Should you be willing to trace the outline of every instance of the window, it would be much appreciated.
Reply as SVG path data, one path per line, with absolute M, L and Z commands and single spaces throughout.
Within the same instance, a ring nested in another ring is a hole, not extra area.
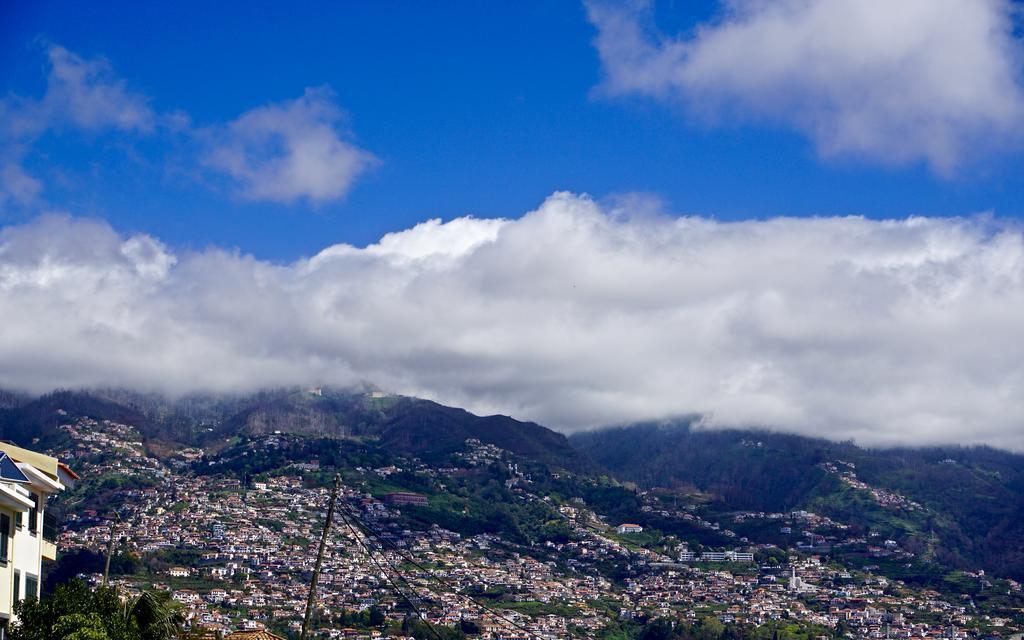
M 38 518 L 40 499 L 38 494 L 34 493 L 30 493 L 30 498 L 33 504 L 29 512 L 29 518 L 28 529 L 30 534 L 35 535 L 38 531 Z
M 38 598 L 39 582 L 37 576 L 30 574 L 25 574 L 25 598 Z
M 42 533 L 44 540 L 55 542 L 58 536 L 59 528 L 55 514 L 50 510 L 46 510 L 43 515 Z
M 20 581 L 21 576 L 20 571 L 16 570 L 14 572 L 13 592 L 13 596 L 12 600 L 16 602 L 21 600 Z
M 18 511 L 15 515 L 15 524 L 18 529 L 21 529 L 23 526 L 23 513 Z
M 9 538 L 11 534 L 11 520 L 9 516 L 5 514 L 0 514 L 0 563 L 5 563 L 8 561 L 9 553 Z

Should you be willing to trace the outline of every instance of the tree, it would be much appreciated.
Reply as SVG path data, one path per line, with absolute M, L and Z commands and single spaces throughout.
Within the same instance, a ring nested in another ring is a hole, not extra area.
M 114 589 L 104 588 L 92 590 L 80 580 L 74 580 L 57 587 L 51 595 L 39 600 L 33 598 L 25 599 L 16 605 L 15 610 L 18 620 L 12 627 L 10 637 L 14 640 L 64 640 L 71 638 L 78 640 L 139 640 L 138 628 L 133 621 L 126 617 L 120 601 Z
M 702 640 L 716 640 L 723 635 L 725 628 L 723 624 L 717 619 L 711 616 L 707 616 L 701 619 L 700 630 L 697 636 Z
M 54 634 L 66 640 L 111 640 L 105 629 L 102 620 L 96 613 L 86 615 L 78 613 L 62 616 L 53 626 Z
M 181 610 L 180 604 L 172 599 L 172 594 L 168 591 L 145 591 L 125 605 L 125 616 L 138 628 L 141 640 L 168 640 L 175 637 L 181 630 L 184 619 Z
M 369 612 L 369 625 L 375 627 L 381 626 L 387 621 L 383 611 L 375 605 L 370 607 Z
M 160 591 L 146 591 L 123 606 L 114 588 L 102 588 L 93 590 L 78 579 L 57 587 L 52 594 L 40 600 L 29 598 L 16 605 L 17 623 L 12 627 L 10 637 L 14 640 L 170 640 L 178 636 L 184 621 L 179 604 L 172 600 L 170 592 Z
M 670 620 L 663 618 L 659 618 L 647 624 L 639 636 L 639 640 L 671 640 L 674 636 L 673 624 Z
M 99 573 L 103 571 L 104 563 L 104 556 L 91 550 L 81 548 L 62 552 L 54 567 L 49 571 L 44 581 L 42 590 L 43 594 L 50 594 L 59 585 L 73 579 L 77 575 L 84 573 Z M 137 555 L 116 551 L 111 560 L 110 575 L 130 575 L 138 572 L 143 565 Z

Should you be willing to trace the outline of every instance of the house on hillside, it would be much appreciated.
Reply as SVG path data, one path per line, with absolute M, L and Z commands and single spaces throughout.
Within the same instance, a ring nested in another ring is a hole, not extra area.
M 640 533 L 643 531 L 643 527 L 640 525 L 632 523 L 622 523 L 617 528 L 617 532 L 620 534 L 625 534 Z
M 398 506 L 403 505 L 412 505 L 426 507 L 429 503 L 428 497 L 421 494 L 406 492 L 395 492 L 384 495 L 384 503 Z
M 286 640 L 282 637 L 265 630 L 254 630 L 252 631 L 238 631 L 227 635 L 224 640 Z
M 0 441 L 0 640 L 7 637 L 7 627 L 12 623 L 15 603 L 27 597 L 39 598 L 43 560 L 56 560 L 58 528 L 55 519 L 46 511 L 46 501 L 50 496 L 74 485 L 79 478 L 69 467 L 55 458 Z

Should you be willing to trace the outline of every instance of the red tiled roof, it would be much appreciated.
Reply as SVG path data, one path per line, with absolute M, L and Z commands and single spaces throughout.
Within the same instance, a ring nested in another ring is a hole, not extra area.
M 65 471 L 69 476 L 75 480 L 79 480 L 80 476 L 76 473 L 65 463 L 59 462 L 58 464 L 59 468 Z
M 282 637 L 265 630 L 258 630 L 256 631 L 237 631 L 226 636 L 225 640 L 286 640 Z

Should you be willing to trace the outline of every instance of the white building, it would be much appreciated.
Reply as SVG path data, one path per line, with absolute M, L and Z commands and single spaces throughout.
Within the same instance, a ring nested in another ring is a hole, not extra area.
M 789 591 L 797 593 L 812 593 L 818 590 L 815 585 L 803 581 L 801 577 L 797 576 L 795 567 L 791 567 L 791 574 L 788 586 Z
M 619 534 L 641 533 L 643 531 L 643 527 L 637 524 L 629 523 L 623 523 L 618 526 L 617 530 Z
M 47 516 L 45 505 L 48 497 L 74 484 L 78 478 L 73 471 L 55 458 L 5 443 L 0 443 L 0 640 L 6 638 L 6 631 L 13 618 L 15 603 L 27 597 L 39 597 L 43 560 L 56 560 L 56 524 Z
M 727 551 L 726 554 L 727 559 L 733 562 L 751 563 L 754 562 L 754 554 L 750 552 L 731 551 Z

